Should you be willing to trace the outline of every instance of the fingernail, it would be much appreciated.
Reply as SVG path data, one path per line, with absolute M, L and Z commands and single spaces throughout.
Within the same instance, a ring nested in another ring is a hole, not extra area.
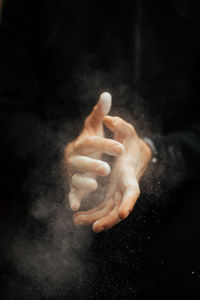
M 106 176 L 110 173 L 110 168 L 107 164 L 103 163 L 100 163 L 96 168 L 96 172 L 101 175 Z
M 115 153 L 120 154 L 123 152 L 124 148 L 124 146 L 119 144 L 115 144 L 115 146 L 114 144 L 112 148 Z

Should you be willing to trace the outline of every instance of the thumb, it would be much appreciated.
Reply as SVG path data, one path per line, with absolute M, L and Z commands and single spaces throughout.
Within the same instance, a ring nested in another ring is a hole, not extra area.
M 110 112 L 112 99 L 111 94 L 107 92 L 105 92 L 101 94 L 98 102 L 94 107 L 92 111 L 86 120 L 87 125 L 95 129 L 96 128 L 100 125 L 102 124 L 102 120 L 104 116 L 108 114 Z

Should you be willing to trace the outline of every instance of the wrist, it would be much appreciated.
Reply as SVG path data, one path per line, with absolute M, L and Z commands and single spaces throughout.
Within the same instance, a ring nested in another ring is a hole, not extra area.
M 151 162 L 156 163 L 158 159 L 158 152 L 153 141 L 149 138 L 145 137 L 143 140 L 146 144 L 147 145 L 148 145 L 151 150 L 152 153 Z
M 140 163 L 138 166 L 136 174 L 137 174 L 137 179 L 140 180 L 140 179 L 146 170 L 152 158 L 153 152 L 152 154 L 152 149 L 150 147 L 143 139 L 139 139 L 139 143 L 140 161 L 139 159 Z
M 152 148 L 150 146 L 145 140 L 141 139 L 141 149 L 142 159 L 145 165 L 146 164 L 147 164 L 152 160 L 153 154 Z

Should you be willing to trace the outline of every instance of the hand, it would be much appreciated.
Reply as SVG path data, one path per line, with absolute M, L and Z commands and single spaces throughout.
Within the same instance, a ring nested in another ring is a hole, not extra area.
M 125 148 L 122 154 L 117 157 L 112 169 L 108 191 L 104 201 L 98 206 L 90 210 L 83 212 L 78 212 L 74 214 L 74 223 L 80 225 L 88 225 L 93 224 L 93 231 L 97 233 L 101 231 L 106 230 L 112 227 L 128 216 L 132 210 L 140 194 L 139 183 L 138 185 L 139 180 L 145 171 L 152 155 L 150 147 L 141 139 L 138 136 L 133 126 L 122 119 L 118 117 L 104 116 L 104 123 L 115 135 L 115 140 L 123 144 Z
M 116 141 L 104 138 L 103 121 L 104 116 L 109 113 L 111 105 L 111 95 L 108 93 L 103 93 L 100 97 L 99 101 L 85 121 L 83 129 L 78 137 L 67 145 L 64 152 L 64 160 L 67 166 L 67 172 L 70 178 L 70 186 L 69 201 L 72 210 L 78 210 L 82 199 L 97 188 L 97 183 L 96 179 L 97 175 L 102 176 L 107 176 L 110 172 L 110 165 L 101 160 L 102 153 L 105 153 L 116 156 L 122 153 L 124 148 L 123 145 Z

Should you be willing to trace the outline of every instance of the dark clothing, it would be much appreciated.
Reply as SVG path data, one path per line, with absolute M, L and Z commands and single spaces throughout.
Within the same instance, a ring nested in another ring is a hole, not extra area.
M 70 218 L 64 207 L 64 196 L 67 192 L 66 183 L 61 166 L 63 147 L 78 135 L 82 122 L 102 91 L 110 91 L 113 97 L 113 114 L 119 114 L 132 122 L 141 137 L 147 136 L 152 138 L 159 153 L 158 162 L 151 165 L 141 184 L 141 196 L 131 216 L 108 232 L 88 238 L 88 251 L 82 256 L 78 245 L 71 247 L 79 250 L 85 277 L 76 283 L 76 290 L 67 270 L 69 287 L 67 291 L 61 278 L 54 294 L 59 299 L 67 295 L 68 299 L 96 299 L 100 296 L 104 299 L 126 299 L 130 297 L 156 296 L 164 298 L 175 293 L 180 296 L 198 293 L 200 270 L 198 219 L 199 204 L 197 191 L 200 172 L 200 146 L 199 91 L 198 87 L 200 46 L 198 33 L 199 21 L 197 9 L 192 1 L 101 1 L 45 1 L 5 0 L 0 29 L 0 102 L 1 180 L 1 207 L 2 255 L 2 279 L 8 287 L 5 292 L 8 299 L 36 299 L 50 297 L 41 282 L 42 280 L 32 265 L 19 271 L 13 258 L 16 254 L 18 261 L 20 255 L 13 252 L 13 248 L 21 249 L 19 244 L 14 242 L 19 234 L 26 238 L 25 248 L 35 240 L 41 245 L 41 239 L 50 239 L 54 221 L 58 219 Z M 45 199 L 43 203 L 52 208 L 37 218 L 32 211 L 37 198 Z M 69 222 L 59 228 L 61 241 L 74 230 Z M 86 234 L 84 229 L 75 236 Z M 42 251 L 36 256 L 45 255 Z M 70 243 L 75 243 L 72 237 Z

